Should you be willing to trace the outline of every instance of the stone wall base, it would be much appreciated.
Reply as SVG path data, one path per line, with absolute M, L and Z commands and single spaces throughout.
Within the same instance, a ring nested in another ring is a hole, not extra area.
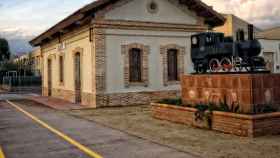
M 180 97 L 180 91 L 172 90 L 174 91 L 164 91 L 144 92 L 138 92 L 122 93 L 102 94 L 100 94 L 96 96 L 97 102 L 98 107 L 111 106 L 120 106 L 139 105 L 149 104 L 152 102 L 162 100 L 160 99 L 173 98 Z
M 150 104 L 151 102 L 158 101 L 162 99 L 171 98 L 175 98 L 180 97 L 181 94 L 180 91 L 172 90 L 174 91 L 164 91 L 142 92 L 138 92 L 122 93 L 100 94 L 97 95 L 89 93 L 82 93 L 81 99 L 82 103 L 80 104 L 84 105 L 96 107 L 116 106 L 120 106 L 139 105 Z M 76 92 L 72 91 L 57 89 L 52 89 L 52 97 L 58 98 L 61 99 L 66 100 L 72 103 L 75 103 L 75 93 Z M 42 95 L 44 96 L 48 96 L 48 90 L 45 86 L 42 89 Z
M 52 89 L 52 97 L 62 99 L 68 101 L 72 103 L 76 103 L 75 91 L 66 90 L 56 89 Z M 82 93 L 81 96 L 81 104 L 84 105 L 92 107 L 96 107 L 95 96 L 94 94 L 88 93 Z M 44 87 L 43 89 L 42 87 L 42 95 L 44 96 L 48 96 L 48 89 Z

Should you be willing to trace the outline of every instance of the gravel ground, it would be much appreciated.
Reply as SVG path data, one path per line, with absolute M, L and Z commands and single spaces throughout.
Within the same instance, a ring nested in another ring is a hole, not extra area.
M 82 118 L 108 126 L 148 140 L 172 147 L 177 149 L 207 158 L 280 158 L 280 136 L 268 136 L 256 138 L 244 138 L 201 129 L 197 129 L 189 126 L 171 123 L 166 121 L 158 120 L 151 117 L 150 106 L 137 106 L 133 107 L 107 108 L 88 110 L 65 111 L 74 116 Z
M 150 106 L 140 106 L 136 107 L 107 108 L 92 110 L 72 111 L 70 114 L 100 123 L 126 132 L 143 138 L 181 150 L 195 154 L 207 158 L 280 158 L 280 136 L 269 136 L 257 138 L 243 138 L 235 136 L 219 133 L 212 131 L 194 128 L 189 126 L 171 123 L 170 122 L 158 120 L 151 117 Z

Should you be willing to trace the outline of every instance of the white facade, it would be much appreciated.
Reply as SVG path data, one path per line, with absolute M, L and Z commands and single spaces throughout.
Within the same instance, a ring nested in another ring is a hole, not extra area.
M 275 40 L 263 39 L 259 39 L 260 42 L 262 46 L 262 51 L 261 56 L 264 56 L 266 61 L 268 65 L 272 70 L 273 73 L 280 73 L 280 40 Z
M 192 62 L 190 56 L 190 37 L 194 32 L 149 31 L 137 30 L 106 29 L 106 53 L 107 57 L 106 66 L 106 93 L 122 93 L 131 92 L 154 91 L 176 90 L 180 90 L 180 84 L 164 86 L 163 79 L 163 66 L 160 51 L 160 46 L 171 44 L 175 44 L 185 48 L 186 50 L 184 58 L 184 69 L 185 73 L 191 73 L 193 70 Z M 154 13 L 149 13 L 147 4 L 151 2 L 150 0 L 134 0 L 105 14 L 105 19 L 110 20 L 141 21 L 139 22 L 171 23 L 174 24 L 196 25 L 199 19 L 194 12 L 192 12 L 185 7 L 181 7 L 177 0 L 153 0 L 157 4 L 158 10 Z M 139 86 L 125 87 L 124 83 L 124 58 L 121 52 L 121 45 L 127 45 L 133 43 L 138 43 L 146 45 L 150 47 L 149 62 L 149 84 L 147 87 Z
M 107 93 L 126 92 L 152 91 L 171 90 L 179 90 L 181 85 L 164 86 L 163 81 L 163 71 L 162 60 L 160 52 L 160 46 L 165 45 L 171 44 L 175 44 L 186 48 L 184 59 L 184 67 L 185 73 L 189 73 L 193 71 L 192 62 L 190 56 L 190 48 L 191 44 L 190 41 L 190 37 L 192 33 L 180 32 L 170 32 L 146 31 L 124 30 L 106 30 L 106 48 L 107 60 L 106 71 L 107 81 L 106 79 L 107 90 L 106 88 Z M 125 88 L 123 76 L 124 72 L 124 58 L 121 52 L 121 45 L 126 45 L 133 43 L 139 43 L 150 46 L 149 63 L 149 87 L 135 87 Z
M 198 20 L 196 14 L 183 7 L 178 8 L 180 5 L 177 0 L 153 0 L 157 5 L 157 11 L 154 13 L 150 13 L 148 10 L 148 4 L 152 1 L 150 0 L 134 0 L 124 5 L 109 12 L 105 14 L 105 19 L 116 20 L 140 21 L 145 22 L 155 22 L 164 23 L 185 24 L 196 24 Z

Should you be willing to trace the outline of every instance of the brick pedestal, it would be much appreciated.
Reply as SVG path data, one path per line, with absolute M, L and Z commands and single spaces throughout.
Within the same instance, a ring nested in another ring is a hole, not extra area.
M 205 75 L 184 75 L 182 78 L 182 95 L 183 103 L 187 105 L 189 104 L 191 105 L 203 103 L 212 103 L 219 104 L 222 102 L 226 101 L 228 105 L 239 105 L 242 112 L 249 113 L 254 111 L 255 106 L 267 105 L 280 106 L 280 74 L 218 74 L 220 75 L 212 74 L 207 74 Z

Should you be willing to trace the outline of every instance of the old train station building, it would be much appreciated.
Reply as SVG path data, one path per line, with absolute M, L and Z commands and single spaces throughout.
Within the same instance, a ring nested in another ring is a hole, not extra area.
M 210 28 L 224 24 L 225 18 L 210 7 L 198 0 L 98 0 L 80 9 L 31 41 L 33 46 L 40 46 L 43 58 L 43 68 L 42 72 L 43 80 L 43 95 L 65 99 L 69 101 L 95 107 L 100 106 L 109 106 L 147 103 L 152 100 L 163 98 L 174 97 L 180 92 L 180 75 L 183 73 L 190 73 L 192 70 L 192 63 L 190 57 L 190 36 L 195 33 L 206 31 Z

